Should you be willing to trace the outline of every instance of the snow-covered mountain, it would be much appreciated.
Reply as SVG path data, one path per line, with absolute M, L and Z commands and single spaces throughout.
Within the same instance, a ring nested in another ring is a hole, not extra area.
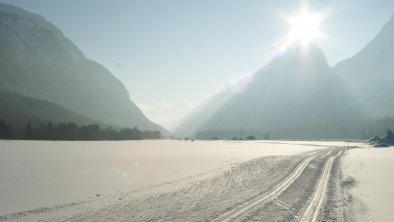
M 147 119 L 134 103 L 130 100 L 129 95 L 123 84 L 101 65 L 87 58 L 83 54 L 70 40 L 65 37 L 61 31 L 43 17 L 26 11 L 20 8 L 0 3 L 0 91 L 11 92 L 30 97 L 46 100 L 59 105 L 67 109 L 92 119 L 109 124 L 125 127 L 132 127 L 136 126 L 142 129 L 158 129 L 164 132 L 163 128 Z

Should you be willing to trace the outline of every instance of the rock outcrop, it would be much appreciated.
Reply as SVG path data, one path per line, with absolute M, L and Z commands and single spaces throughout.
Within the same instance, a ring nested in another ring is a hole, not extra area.
M 387 147 L 394 146 L 394 135 L 392 131 L 390 130 L 388 130 L 387 133 L 387 135 L 381 138 L 382 137 L 376 136 L 374 137 L 369 140 L 369 144 L 374 146 L 377 147 Z

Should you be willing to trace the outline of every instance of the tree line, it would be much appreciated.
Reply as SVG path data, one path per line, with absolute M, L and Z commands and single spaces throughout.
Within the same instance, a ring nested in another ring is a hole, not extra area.
M 109 127 L 107 128 L 102 128 L 97 124 L 81 125 L 79 126 L 74 123 L 57 123 L 47 122 L 46 124 L 42 124 L 38 126 L 34 126 L 30 123 L 27 123 L 25 127 L 21 129 L 15 128 L 9 123 L 2 119 L 0 121 L 0 139 L 14 139 L 37 140 L 131 140 L 154 139 L 161 139 L 161 131 L 150 131 L 146 130 L 142 131 L 136 127 L 132 128 L 125 128 L 118 130 Z
M 201 140 L 250 140 L 261 139 L 267 140 L 271 139 L 269 133 L 255 130 L 202 130 L 200 131 L 196 131 L 195 138 Z
M 381 119 L 373 120 L 368 120 L 355 126 L 348 126 L 350 127 L 343 132 L 347 133 L 344 136 L 348 139 L 356 139 L 367 140 L 377 135 L 384 136 L 388 130 L 394 129 L 394 118 L 387 116 Z M 216 140 L 220 139 L 225 140 L 244 140 L 263 139 L 267 140 L 271 138 L 270 134 L 266 132 L 255 130 L 202 130 L 195 133 L 195 138 L 201 140 Z M 336 139 L 335 137 L 333 138 L 329 135 L 327 135 L 327 138 Z M 274 134 L 275 138 L 278 138 L 277 134 Z
M 394 118 L 392 117 L 387 116 L 383 118 L 375 121 L 374 122 L 374 123 L 369 125 L 369 127 L 362 130 L 361 133 L 361 139 L 369 139 L 377 135 L 382 136 L 386 135 L 387 131 L 390 130 L 394 129 Z

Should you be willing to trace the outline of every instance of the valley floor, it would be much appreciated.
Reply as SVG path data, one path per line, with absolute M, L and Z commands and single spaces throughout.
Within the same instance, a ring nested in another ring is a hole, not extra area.
M 47 160 L 57 157 L 56 164 L 49 162 L 43 162 L 42 174 L 50 174 L 40 183 L 50 183 L 46 187 L 54 186 L 51 171 L 60 172 L 55 168 L 71 167 L 74 160 L 76 165 L 64 176 L 70 181 L 63 187 L 57 187 L 57 203 L 46 206 L 42 204 L 47 197 L 44 190 L 24 184 L 17 184 L 15 189 L 10 184 L 18 182 L 14 177 L 20 177 L 29 180 L 29 175 L 10 174 L 11 166 L 26 163 L 8 163 L 8 174 L 4 168 L 7 164 L 1 163 L 1 178 L 11 180 L 8 186 L 0 182 L 1 206 L 6 206 L 9 212 L 1 214 L 0 221 L 189 221 L 357 221 L 357 217 L 363 214 L 370 215 L 369 219 L 377 217 L 367 206 L 372 203 L 360 196 L 360 190 L 368 189 L 360 176 L 364 174 L 359 153 L 374 152 L 375 149 L 359 148 L 354 147 L 366 147 L 361 143 L 327 142 L 317 141 L 263 141 L 241 142 L 215 141 L 196 142 L 172 141 L 97 142 L 75 143 L 78 148 L 71 146 L 72 142 L 40 142 L 36 144 L 20 141 L 0 141 L 1 154 L 16 157 L 23 154 L 25 149 L 38 149 L 41 155 L 31 157 Z M 127 177 L 122 174 L 124 181 L 120 182 L 111 178 L 104 178 L 112 183 L 112 188 L 105 191 L 96 182 L 93 175 L 83 173 L 75 179 L 71 175 L 87 171 L 98 175 L 106 169 L 113 173 L 127 172 Z M 87 183 L 92 189 L 81 190 L 80 197 L 68 202 L 63 196 L 72 194 L 69 187 L 73 183 Z M 25 202 L 37 205 L 28 209 L 19 209 L 25 204 L 23 200 L 11 197 L 25 195 L 30 198 L 29 193 L 36 190 L 43 195 Z M 60 149 L 49 154 L 41 153 L 46 146 L 50 149 Z M 37 176 L 30 181 L 40 180 L 40 172 L 34 172 Z M 368 173 L 381 169 L 373 166 Z M 89 163 L 95 172 L 87 170 Z M 13 146 L 17 151 L 4 148 Z M 131 168 L 144 172 L 139 174 Z M 51 169 L 44 169 L 49 163 Z M 386 210 L 391 205 L 386 202 Z M 112 159 L 111 164 L 107 163 L 108 159 Z M 119 184 L 126 184 L 124 189 Z M 380 222 L 386 218 L 379 217 Z M 39 162 L 33 162 L 32 167 Z M 393 169 L 391 165 L 386 167 Z

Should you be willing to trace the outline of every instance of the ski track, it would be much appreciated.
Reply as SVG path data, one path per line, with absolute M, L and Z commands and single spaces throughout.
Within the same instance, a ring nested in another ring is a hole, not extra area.
M 342 155 L 343 151 L 339 151 L 335 156 L 332 156 L 327 159 L 324 166 L 323 172 L 320 179 L 319 180 L 318 185 L 315 191 L 313 198 L 308 206 L 301 219 L 301 222 L 314 222 L 316 221 L 320 211 L 325 195 L 330 177 L 331 170 L 335 159 L 336 158 L 341 155 Z
M 269 203 L 284 209 L 298 221 L 317 221 L 320 210 L 323 204 L 334 160 L 343 154 L 342 150 L 332 148 L 322 151 L 314 151 L 294 156 L 287 156 L 265 157 L 253 160 L 234 166 L 218 175 L 198 181 L 189 183 L 170 192 L 153 194 L 140 198 L 133 197 L 133 193 L 126 193 L 116 196 L 48 208 L 22 212 L 10 215 L 0 216 L 0 221 L 65 221 L 69 222 L 76 221 L 209 221 L 241 221 Z M 284 191 L 288 190 L 303 173 L 307 167 L 312 167 L 311 162 L 318 157 L 325 161 L 319 177 L 315 179 L 316 185 L 309 202 L 301 209 L 306 209 L 303 214 L 294 210 L 291 206 L 282 201 L 278 198 Z
M 271 201 L 282 192 L 288 188 L 301 174 L 305 168 L 314 157 L 314 156 L 305 159 L 294 171 L 271 191 L 267 192 L 266 194 L 261 196 L 256 200 L 252 202 L 246 202 L 245 205 L 247 206 L 240 206 L 233 210 L 228 212 L 220 217 L 216 221 L 228 222 L 231 221 L 237 221 L 241 220 L 244 215 L 252 211 L 257 207 L 263 203 L 267 201 Z

